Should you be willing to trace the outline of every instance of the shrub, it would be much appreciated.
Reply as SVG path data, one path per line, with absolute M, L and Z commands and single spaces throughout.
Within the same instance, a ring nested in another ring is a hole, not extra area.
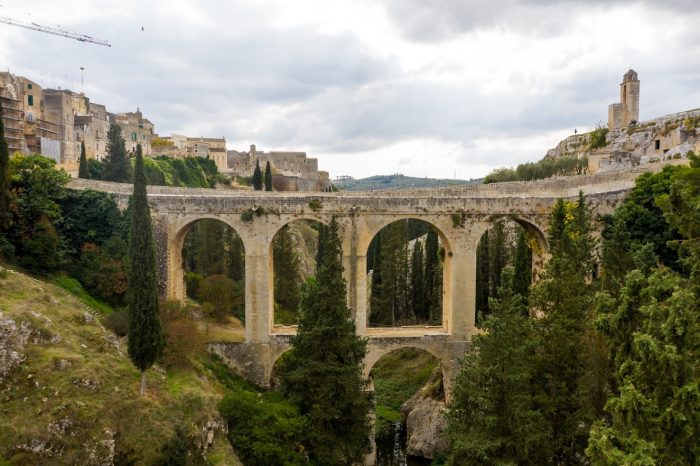
M 213 314 L 217 321 L 221 322 L 225 321 L 226 317 L 232 313 L 234 309 L 242 307 L 243 303 L 243 291 L 241 285 L 228 277 L 224 275 L 211 275 L 203 280 L 200 286 L 198 296 L 203 303 L 208 303 L 212 305 Z
M 242 213 L 240 217 L 242 221 L 246 222 L 250 222 L 253 221 L 253 213 L 250 211 L 246 211 Z
M 191 358 L 201 352 L 204 347 L 203 340 L 199 332 L 196 322 L 193 320 L 191 310 L 181 304 L 177 301 L 167 301 L 161 305 L 160 314 L 165 336 L 165 347 L 161 357 L 161 361 L 166 368 L 172 368 L 174 367 L 183 368 L 191 366 Z
M 602 126 L 599 126 L 591 132 L 590 135 L 589 149 L 594 149 L 603 147 L 607 145 L 606 136 L 610 130 L 606 127 Z
M 174 435 L 162 445 L 160 457 L 154 462 L 154 466 L 194 466 L 207 464 L 198 448 L 196 439 L 191 435 L 182 427 L 178 426 Z
M 312 199 L 308 204 L 309 208 L 313 211 L 315 212 L 320 210 L 322 207 L 321 201 L 317 199 Z
M 257 465 L 298 465 L 309 464 L 300 443 L 305 431 L 305 422 L 295 406 L 285 400 L 276 391 L 262 394 L 252 391 L 236 389 L 227 394 L 219 404 L 219 412 L 227 420 L 229 427 L 228 437 L 242 461 L 246 464 Z
M 192 299 L 196 299 L 198 295 L 200 285 L 204 279 L 204 275 L 194 272 L 186 272 L 184 277 L 185 281 L 186 291 L 186 295 Z
M 110 330 L 118 336 L 121 337 L 126 336 L 128 332 L 129 316 L 127 310 L 119 310 L 121 311 L 114 312 L 108 315 L 102 319 L 102 323 L 104 327 Z

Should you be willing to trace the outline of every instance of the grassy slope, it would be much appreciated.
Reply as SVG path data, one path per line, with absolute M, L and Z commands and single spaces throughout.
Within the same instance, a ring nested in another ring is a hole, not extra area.
M 433 370 L 438 364 L 438 360 L 430 353 L 412 348 L 405 348 L 393 352 L 383 357 L 376 363 L 371 372 L 375 393 L 377 421 L 377 430 L 379 434 L 389 428 L 390 424 L 400 420 L 400 406 L 409 399 L 421 388 L 426 384 Z
M 191 430 L 200 432 L 207 421 L 219 418 L 216 406 L 224 390 L 208 369 L 201 367 L 164 374 L 151 370 L 148 375 L 149 393 L 141 399 L 138 395 L 138 374 L 127 358 L 125 345 L 121 344 L 94 319 L 83 304 L 54 285 L 41 282 L 17 273 L 11 273 L 0 281 L 0 312 L 17 322 L 30 322 L 33 336 L 25 347 L 26 361 L 19 367 L 14 369 L 0 387 L 0 464 L 91 464 L 91 453 L 98 457 L 104 454 L 114 433 L 118 432 L 117 448 L 123 450 L 133 449 L 139 464 L 148 464 L 157 455 L 161 444 L 172 435 L 177 425 L 187 425 Z M 239 464 L 223 435 L 218 433 L 211 456 L 229 464 Z M 21 444 L 34 445 L 43 442 L 44 446 L 63 453 L 52 457 L 38 455 L 16 447 Z

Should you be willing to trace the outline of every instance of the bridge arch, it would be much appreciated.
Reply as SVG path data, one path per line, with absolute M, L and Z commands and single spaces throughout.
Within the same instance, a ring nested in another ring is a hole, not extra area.
M 198 214 L 185 217 L 175 224 L 173 234 L 168 238 L 167 251 L 167 271 L 168 275 L 167 284 L 167 298 L 181 300 L 186 297 L 184 281 L 184 267 L 182 255 L 185 241 L 188 235 L 196 223 L 205 220 L 211 220 L 219 222 L 225 225 L 233 231 L 240 239 L 242 243 L 244 253 L 248 250 L 246 238 L 244 236 L 244 232 L 240 225 L 231 221 L 230 215 L 203 214 Z

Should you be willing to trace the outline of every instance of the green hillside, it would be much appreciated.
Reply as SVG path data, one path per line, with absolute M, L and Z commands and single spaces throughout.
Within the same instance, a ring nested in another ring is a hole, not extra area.
M 211 435 L 213 443 L 196 463 L 223 464 L 239 464 L 224 434 L 225 423 L 218 413 L 217 404 L 226 390 L 200 361 L 193 361 L 190 367 L 165 371 L 161 368 L 148 371 L 148 392 L 143 398 L 138 395 L 139 374 L 126 356 L 126 345 L 100 324 L 100 315 L 57 286 L 39 281 L 19 273 L 0 270 L 0 465 L 71 464 L 151 464 L 161 457 L 161 446 L 175 438 L 176 429 L 182 430 L 192 444 L 205 444 Z M 207 367 L 212 367 L 211 361 L 202 358 Z
M 482 179 L 459 180 L 455 179 L 442 179 L 411 177 L 399 174 L 392 175 L 378 175 L 362 179 L 346 178 L 333 180 L 333 185 L 339 189 L 351 191 L 366 190 L 389 189 L 399 189 L 422 188 L 454 186 L 483 183 Z

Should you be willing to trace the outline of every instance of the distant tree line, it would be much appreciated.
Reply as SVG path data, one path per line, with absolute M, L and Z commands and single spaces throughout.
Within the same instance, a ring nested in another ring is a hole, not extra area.
M 561 176 L 580 175 L 586 173 L 588 166 L 588 158 L 581 158 L 566 156 L 552 159 L 544 159 L 537 162 L 530 162 L 518 165 L 515 169 L 511 168 L 500 168 L 493 171 L 483 179 L 485 184 L 501 182 L 520 181 L 527 181 L 547 178 L 555 176 Z

